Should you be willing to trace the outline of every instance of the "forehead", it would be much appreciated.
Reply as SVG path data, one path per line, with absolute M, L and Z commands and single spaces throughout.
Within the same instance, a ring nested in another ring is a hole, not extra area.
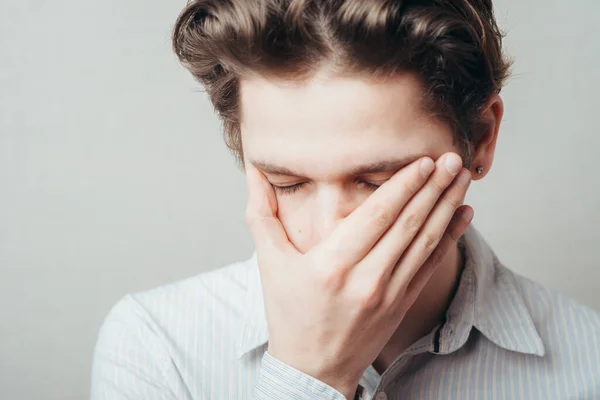
M 408 73 L 385 81 L 376 81 L 352 77 L 337 77 L 317 76 L 305 82 L 285 82 L 254 78 L 242 81 L 240 89 L 242 147 L 247 158 L 256 159 L 311 173 L 325 172 L 338 173 L 342 166 L 350 167 L 354 164 L 363 164 L 413 155 L 426 155 L 435 156 L 436 152 L 451 145 L 452 136 L 447 127 L 424 113 L 421 105 L 422 89 L 417 79 Z

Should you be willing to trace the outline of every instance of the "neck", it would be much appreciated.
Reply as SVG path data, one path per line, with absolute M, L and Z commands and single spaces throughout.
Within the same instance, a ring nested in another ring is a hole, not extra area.
M 413 305 L 409 310 L 395 332 L 373 364 L 378 373 L 382 374 L 402 352 L 412 344 L 429 333 L 444 320 L 445 314 L 454 296 L 463 268 L 464 262 L 462 254 L 455 245 L 447 254 L 440 265 L 436 270 Z

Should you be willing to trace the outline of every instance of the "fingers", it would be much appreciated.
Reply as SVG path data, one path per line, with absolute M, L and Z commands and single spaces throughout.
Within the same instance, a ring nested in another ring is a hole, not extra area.
M 430 256 L 426 262 L 416 273 L 406 289 L 404 299 L 412 304 L 421 292 L 449 250 L 456 246 L 459 239 L 464 234 L 474 215 L 472 207 L 467 206 L 461 206 L 455 214 L 438 246 Z
M 328 238 L 322 241 L 317 247 L 316 251 L 325 252 L 336 264 L 352 266 L 362 259 L 393 223 L 402 209 L 410 199 L 423 185 L 435 167 L 433 162 L 430 158 L 426 157 L 416 161 L 399 171 L 379 188 L 360 206 L 341 223 L 337 227 Z
M 398 218 L 365 258 L 365 265 L 375 267 L 380 271 L 369 271 L 368 274 L 382 272 L 384 281 L 389 276 L 400 258 L 424 224 L 436 204 L 442 197 L 443 201 L 457 204 L 455 208 L 461 205 L 464 193 L 459 190 L 451 190 L 443 197 L 444 192 L 454 180 L 462 165 L 462 160 L 457 154 L 449 153 L 444 155 L 437 160 L 435 170 L 427 182 L 416 195 L 414 195 L 402 210 Z M 385 268 L 384 272 L 379 269 Z M 451 218 L 452 214 L 447 217 Z
M 245 217 L 254 241 L 255 246 L 258 253 L 262 253 L 266 251 L 274 251 L 285 252 L 295 250 L 294 246 L 290 242 L 284 229 L 277 216 L 277 202 L 275 194 L 271 185 L 261 172 L 251 165 L 246 166 L 246 176 L 248 188 L 248 202 Z
M 393 293 L 399 293 L 407 287 L 417 272 L 426 262 L 430 262 L 433 269 L 437 266 L 445 254 L 444 250 L 434 253 L 445 234 L 459 207 L 463 204 L 466 193 L 471 181 L 471 176 L 469 170 L 463 169 L 437 202 L 421 229 L 402 256 L 391 275 L 389 291 Z M 456 234 L 456 230 L 452 230 L 451 234 Z

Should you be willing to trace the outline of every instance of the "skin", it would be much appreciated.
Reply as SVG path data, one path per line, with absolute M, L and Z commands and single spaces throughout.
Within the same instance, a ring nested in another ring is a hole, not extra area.
M 278 359 L 330 385 L 351 399 L 363 371 L 371 364 L 381 373 L 413 342 L 430 332 L 441 320 L 451 300 L 462 269 L 462 262 L 456 244 L 472 217 L 472 208 L 462 205 L 470 180 L 483 178 L 491 166 L 504 105 L 498 95 L 491 95 L 481 113 L 488 126 L 480 142 L 476 144 L 472 171 L 462 168 L 448 127 L 423 113 L 418 101 L 422 88 L 414 75 L 406 74 L 381 82 L 351 76 L 337 77 L 322 72 L 302 83 L 281 82 L 255 77 L 241 82 L 241 129 L 250 196 L 246 215 L 258 253 L 269 332 L 269 353 Z M 458 164 L 453 172 L 446 167 L 453 162 Z M 482 175 L 474 171 L 479 165 L 485 169 Z

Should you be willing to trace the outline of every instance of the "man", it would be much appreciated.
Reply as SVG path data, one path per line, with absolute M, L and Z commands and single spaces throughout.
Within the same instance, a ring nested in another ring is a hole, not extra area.
M 510 67 L 502 55 L 501 36 L 493 16 L 491 0 L 322 0 L 197 0 L 189 3 L 178 19 L 174 33 L 174 49 L 186 67 L 204 85 L 224 125 L 227 142 L 245 168 L 249 189 L 247 216 L 257 253 L 249 260 L 150 291 L 127 296 L 109 313 L 100 333 L 94 360 L 92 390 L 93 399 L 519 399 L 600 399 L 600 317 L 571 299 L 542 287 L 506 269 L 470 223 L 474 210 L 462 203 L 471 181 L 484 178 L 491 167 L 504 106 L 499 94 Z

